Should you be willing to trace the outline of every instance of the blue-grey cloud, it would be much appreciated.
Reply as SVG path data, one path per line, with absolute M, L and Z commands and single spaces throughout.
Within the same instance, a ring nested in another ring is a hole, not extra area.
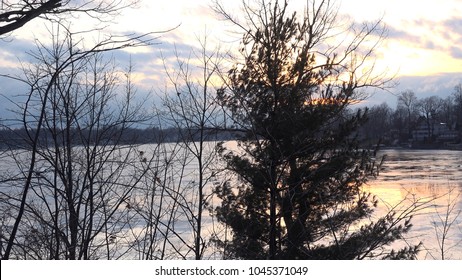
M 456 46 L 454 46 L 450 48 L 450 53 L 452 57 L 458 59 L 462 59 L 462 47 Z
M 21 64 L 31 61 L 30 52 L 36 48 L 34 42 L 13 38 L 9 38 L 5 39 L 0 39 L 0 109 L 0 119 L 10 119 L 16 117 L 12 110 L 18 109 L 15 103 L 19 105 L 25 100 L 23 97 L 27 90 L 27 85 L 19 80 L 23 75 Z
M 414 35 L 413 31 L 399 27 L 388 26 L 388 39 L 401 41 L 401 42 L 410 44 L 415 47 L 432 50 L 439 50 L 447 53 L 456 59 L 461 59 L 461 48 L 458 46 L 462 45 L 462 17 L 454 17 L 452 18 L 438 22 L 434 22 L 422 19 L 411 22 L 411 25 L 422 27 L 427 30 L 427 34 L 423 36 L 418 36 Z M 443 44 L 438 38 L 438 37 L 442 38 L 449 42 L 449 44 Z
M 37 49 L 36 45 L 33 41 L 13 38 L 10 40 L 0 39 L 0 55 L 2 56 L 0 59 L 8 61 L 12 63 L 18 63 L 18 61 L 26 61 L 30 60 L 30 53 Z
M 387 29 L 387 37 L 390 39 L 396 39 L 400 40 L 403 39 L 413 41 L 418 41 L 419 39 L 419 37 L 413 35 L 409 32 L 407 30 L 403 30 L 390 26 L 388 26 Z
M 443 25 L 447 31 L 462 36 L 462 17 L 453 17 L 443 22 Z
M 420 36 L 416 36 L 412 31 L 399 29 L 400 28 L 393 27 L 389 26 L 391 27 L 388 27 L 387 37 L 388 39 L 401 41 L 403 43 L 407 43 L 412 45 L 413 46 L 428 49 L 436 49 L 440 47 L 434 42 L 435 41 L 428 39 L 430 38 Z

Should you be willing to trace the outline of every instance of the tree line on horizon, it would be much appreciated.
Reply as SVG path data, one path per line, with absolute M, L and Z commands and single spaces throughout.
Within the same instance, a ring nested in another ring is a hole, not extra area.
M 175 127 L 164 128 L 160 127 L 153 127 L 143 128 L 137 127 L 123 128 L 111 127 L 112 135 L 120 135 L 120 139 L 113 139 L 108 135 L 107 141 L 116 141 L 121 145 L 140 145 L 145 144 L 174 143 L 180 141 L 187 130 L 191 133 L 191 138 L 189 141 L 200 141 L 200 128 L 195 129 L 193 128 L 188 129 Z M 0 129 L 0 150 L 11 149 L 23 149 L 28 147 L 27 136 L 27 131 L 23 128 L 11 128 L 3 125 Z M 208 128 L 209 132 L 206 141 L 221 141 L 234 140 L 237 138 L 234 130 L 230 129 L 221 129 L 212 127 Z M 76 128 L 71 128 L 72 134 L 77 135 L 82 134 L 89 138 L 91 142 L 97 142 L 96 135 L 91 135 L 91 131 L 85 130 L 80 130 Z M 49 131 L 42 133 L 41 137 L 43 142 L 53 143 L 53 135 Z M 79 146 L 84 144 L 80 138 L 77 138 L 72 145 Z M 59 133 L 65 133 L 62 129 Z M 28 131 L 34 131 L 32 129 Z
M 410 143 L 425 144 L 435 144 L 427 147 L 444 147 L 442 142 L 438 142 L 435 135 L 424 140 L 413 139 L 413 132 L 422 124 L 431 130 L 431 126 L 437 124 L 444 125 L 448 130 L 458 133 L 448 142 L 456 144 L 460 143 L 460 137 L 462 130 L 462 84 L 455 86 L 451 95 L 445 98 L 434 96 L 419 99 L 413 90 L 402 91 L 397 97 L 398 102 L 395 109 L 391 108 L 387 102 L 369 107 L 364 107 L 369 111 L 367 121 L 361 128 L 362 144 L 366 146 L 378 143 L 388 146 L 411 148 Z M 134 126 L 120 131 L 122 138 L 120 143 L 123 145 L 132 144 L 169 143 L 179 141 L 184 132 L 179 131 L 186 129 L 177 127 L 164 127 L 160 126 L 143 128 Z M 0 128 L 0 149 L 10 148 L 19 149 L 25 146 L 26 130 L 21 127 L 12 128 L 4 124 Z M 207 127 L 211 135 L 207 141 L 216 141 L 237 140 L 236 131 L 232 128 Z M 193 135 L 199 135 L 200 128 L 189 128 Z M 200 138 L 192 136 L 191 141 L 195 141 Z M 75 141 L 75 146 L 83 143 L 76 142 Z M 41 137 L 52 137 L 46 134 Z M 114 126 L 111 130 L 118 130 Z M 431 131 L 427 133 L 432 136 Z
M 363 136 L 370 145 L 379 141 L 388 146 L 393 146 L 412 147 L 412 143 L 416 147 L 445 147 L 445 144 L 460 144 L 462 133 L 462 84 L 458 84 L 447 98 L 442 98 L 435 95 L 419 99 L 413 90 L 409 90 L 403 91 L 397 95 L 397 105 L 395 109 L 391 108 L 386 102 L 369 108 L 369 117 L 367 122 L 362 129 Z M 450 137 L 443 139 L 438 139 L 439 133 L 435 128 L 437 126 L 442 127 L 445 133 L 451 133 Z M 416 132 L 420 129 L 424 136 L 417 137 Z

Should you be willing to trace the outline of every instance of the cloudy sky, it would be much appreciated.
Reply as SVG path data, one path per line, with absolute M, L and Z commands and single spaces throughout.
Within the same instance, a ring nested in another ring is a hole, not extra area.
M 338 0 L 337 4 L 340 14 L 354 22 L 375 21 L 382 18 L 388 29 L 388 36 L 376 53 L 376 66 L 387 69 L 399 84 L 389 92 L 377 92 L 366 101 L 370 104 L 376 104 L 386 101 L 393 107 L 396 102 L 395 94 L 411 88 L 420 98 L 435 95 L 445 97 L 451 94 L 455 85 L 462 83 L 462 0 L 442 0 L 438 1 L 422 0 Z M 208 46 L 212 49 L 219 41 L 223 48 L 235 46 L 239 37 L 231 32 L 232 26 L 218 18 L 210 8 L 212 0 L 181 0 L 153 1 L 143 0 L 136 8 L 127 10 L 113 23 L 107 24 L 106 30 L 145 32 L 167 30 L 177 27 L 173 31 L 160 35 L 154 46 L 116 54 L 122 63 L 127 63 L 130 58 L 135 67 L 136 77 L 142 91 L 148 91 L 160 84 L 165 78 L 161 57 L 172 60 L 173 48 L 177 49 L 183 56 L 187 56 L 191 51 L 199 48 L 198 37 L 202 38 L 207 34 Z M 33 40 L 47 38 L 47 31 L 43 22 L 37 21 L 28 24 L 19 31 L 15 32 L 6 40 L 0 40 L 0 74 L 8 74 L 14 72 L 19 62 L 28 60 L 27 51 L 33 49 Z M 229 9 L 238 16 L 240 0 L 226 0 L 221 2 Z M 0 95 L 10 95 L 17 87 L 8 86 L 4 79 L 0 79 Z M 290 5 L 297 10 L 303 11 L 307 0 L 291 0 Z M 84 19 L 73 19 L 77 27 L 83 28 L 90 23 Z

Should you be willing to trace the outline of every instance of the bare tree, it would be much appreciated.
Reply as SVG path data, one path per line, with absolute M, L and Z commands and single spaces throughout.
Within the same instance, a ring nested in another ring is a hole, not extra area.
M 390 124 L 391 109 L 386 103 L 382 103 L 381 105 L 376 105 L 369 109 L 368 114 L 368 119 L 362 128 L 364 135 L 367 140 L 367 144 L 374 146 L 379 142 L 383 142 L 385 137 L 389 130 Z
M 221 67 L 224 57 L 220 52 L 219 48 L 209 51 L 207 43 L 207 35 L 203 39 L 199 39 L 201 49 L 186 55 L 186 59 L 181 58 L 181 54 L 176 51 L 176 64 L 172 70 L 164 61 L 166 72 L 171 90 L 166 92 L 162 97 L 163 115 L 167 124 L 177 129 L 180 136 L 179 140 L 187 151 L 194 167 L 192 171 L 187 175 L 191 190 L 189 197 L 183 203 L 190 205 L 186 215 L 193 232 L 194 243 L 190 246 L 195 259 L 201 259 L 207 247 L 207 238 L 211 237 L 205 233 L 203 224 L 207 206 L 210 201 L 212 194 L 211 184 L 218 174 L 215 150 L 216 142 L 224 124 L 224 118 L 216 100 L 216 92 L 219 86 Z M 199 61 L 194 64 L 191 60 Z
M 433 141 L 435 123 L 438 119 L 441 113 L 443 106 L 443 101 L 440 97 L 436 96 L 426 97 L 422 99 L 417 103 L 417 107 L 421 115 L 425 119 L 427 127 L 428 135 L 429 138 L 428 141 Z
M 113 0 L 109 1 L 91 0 L 80 1 L 60 0 L 2 0 L 0 8 L 0 35 L 7 34 L 22 27 L 31 20 L 38 18 L 56 19 L 70 14 L 83 13 L 100 20 L 117 15 L 124 8 L 134 5 L 139 0 Z
M 130 194 L 133 187 L 138 179 L 131 178 L 123 183 L 124 172 L 122 168 L 131 162 L 131 148 L 126 148 L 124 153 L 118 152 L 123 131 L 135 122 L 139 120 L 132 102 L 133 96 L 131 84 L 128 80 L 123 99 L 118 104 L 114 103 L 114 92 L 119 81 L 115 69 L 107 69 L 111 65 L 103 62 L 103 53 L 123 48 L 149 45 L 154 39 L 147 34 L 134 37 L 108 37 L 87 50 L 81 44 L 81 39 L 74 39 L 75 34 L 60 23 L 52 35 L 53 44 L 50 48 L 38 42 L 37 51 L 33 55 L 38 64 L 24 69 L 27 77 L 21 80 L 30 87 L 24 104 L 18 104 L 25 135 L 27 158 L 15 158 L 20 162 L 28 161 L 17 180 L 22 186 L 20 196 L 14 209 L 17 209 L 11 231 L 3 234 L 7 244 L 1 258 L 8 259 L 18 241 L 18 231 L 25 239 L 24 228 L 20 228 L 24 216 L 29 221 L 31 212 L 41 225 L 49 229 L 55 241 L 50 258 L 65 258 L 69 259 L 90 258 L 90 246 L 99 238 L 102 231 L 116 233 L 119 229 L 109 227 L 109 223 L 119 212 L 119 207 Z M 106 244 L 115 236 L 110 234 L 105 237 Z M 43 202 L 43 207 L 35 207 L 36 200 Z M 53 208 L 49 201 L 52 197 L 54 202 Z M 41 168 L 52 173 L 42 172 Z
M 454 90 L 452 94 L 453 95 L 454 105 L 454 111 L 456 114 L 455 118 L 456 126 L 459 130 L 459 131 L 462 130 L 462 83 L 459 83 L 458 85 L 454 87 Z
M 439 121 L 445 124 L 448 128 L 452 130 L 454 127 L 455 122 L 456 124 L 456 114 L 454 109 L 455 109 L 453 98 L 452 96 L 447 96 L 447 97 L 441 100 L 441 112 L 439 116 Z
M 457 224 L 457 219 L 461 216 L 462 210 L 457 209 L 457 202 L 461 194 L 455 187 L 451 187 L 448 192 L 448 193 L 443 196 L 447 199 L 442 212 L 438 210 L 438 205 L 434 205 L 436 217 L 432 219 L 432 224 L 434 228 L 438 246 L 439 257 L 441 260 L 448 259 L 450 256 L 449 252 L 460 244 L 462 243 L 462 240 L 452 235 L 452 231 Z M 432 253 L 428 251 L 431 257 L 435 258 Z M 450 240 L 454 238 L 452 245 Z
M 408 136 L 408 140 L 411 135 L 412 129 L 412 125 L 413 121 L 416 121 L 413 117 L 415 118 L 417 114 L 417 105 L 418 101 L 416 96 L 414 92 L 410 90 L 409 90 L 401 92 L 398 96 L 398 107 L 401 107 L 405 109 L 407 113 L 407 120 Z
M 184 155 L 186 151 L 179 142 L 168 142 L 168 136 L 161 132 L 152 144 L 141 147 L 139 151 L 143 168 L 138 172 L 146 172 L 137 188 L 136 193 L 127 203 L 132 212 L 131 221 L 128 225 L 130 229 L 127 235 L 131 245 L 129 250 L 134 251 L 131 255 L 141 259 L 186 259 L 191 249 L 186 245 L 190 232 L 183 229 L 186 221 L 185 211 L 188 207 L 188 191 L 183 184 L 189 161 L 189 157 Z M 158 127 L 162 127 L 160 121 Z

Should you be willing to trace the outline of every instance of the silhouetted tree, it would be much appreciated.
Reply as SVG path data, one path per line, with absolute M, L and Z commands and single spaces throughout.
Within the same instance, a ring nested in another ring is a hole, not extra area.
M 119 209 L 131 196 L 134 189 L 149 167 L 130 173 L 141 164 L 134 145 L 121 145 L 123 132 L 135 123 L 146 119 L 141 114 L 140 105 L 133 102 L 134 92 L 128 73 L 123 73 L 127 77 L 123 93 L 119 95 L 119 87 L 122 83 L 118 72 L 110 62 L 104 61 L 102 53 L 127 46 L 145 46 L 149 41 L 134 41 L 130 38 L 119 44 L 111 40 L 101 42 L 87 51 L 76 47 L 71 33 L 57 31 L 51 35 L 54 44 L 48 48 L 40 45 L 33 55 L 37 62 L 26 69 L 23 82 L 30 87 L 25 104 L 16 103 L 25 133 L 21 153 L 13 148 L 9 153 L 18 172 L 8 180 L 9 184 L 1 190 L 5 199 L 0 205 L 4 209 L 9 209 L 8 221 L 14 226 L 2 228 L 2 239 L 6 240 L 5 249 L 1 251 L 1 258 L 89 259 L 104 256 L 111 258 L 118 253 L 111 250 L 127 219 L 128 208 Z
M 379 142 L 383 142 L 386 135 L 389 131 L 391 123 L 391 115 L 392 109 L 385 103 L 379 104 L 381 105 L 376 105 L 369 109 L 367 121 L 362 128 L 363 133 L 363 137 L 368 144 L 373 144 Z
M 70 148 L 83 138 L 75 137 L 73 133 L 77 131 L 93 131 L 87 128 L 83 130 L 75 125 L 76 120 L 84 122 L 86 117 L 108 117 L 103 120 L 98 119 L 97 124 L 92 124 L 91 129 L 97 128 L 98 132 L 104 129 L 107 135 L 115 132 L 115 139 L 121 139 L 117 132 L 125 129 L 130 123 L 131 112 L 124 111 L 134 104 L 128 103 L 121 106 L 122 116 L 126 112 L 126 120 L 116 120 L 94 110 L 105 110 L 108 105 L 106 97 L 101 97 L 71 96 L 78 90 L 86 92 L 91 91 L 91 86 L 83 89 L 87 81 L 77 84 L 77 80 L 82 81 L 87 65 L 91 65 L 91 58 L 99 54 L 131 47 L 144 46 L 150 45 L 154 39 L 151 33 L 136 35 L 115 36 L 109 35 L 97 41 L 89 48 L 84 46 L 84 36 L 99 29 L 95 28 L 85 31 L 73 31 L 73 25 L 68 21 L 51 21 L 50 35 L 53 46 L 48 46 L 36 39 L 37 51 L 31 55 L 43 65 L 25 67 L 25 77 L 12 77 L 6 74 L 2 76 L 22 81 L 28 86 L 29 91 L 25 95 L 25 102 L 16 104 L 21 115 L 21 124 L 26 132 L 25 137 L 28 143 L 28 156 L 18 159 L 21 162 L 28 162 L 27 168 L 23 169 L 23 180 L 16 180 L 22 183 L 20 198 L 16 203 L 17 209 L 11 230 L 1 238 L 5 239 L 5 249 L 2 248 L 2 258 L 8 259 L 17 241 L 17 234 L 21 229 L 22 219 L 28 209 L 28 202 L 32 187 L 41 176 L 37 177 L 36 168 L 43 155 L 39 155 L 48 140 L 58 152 L 64 147 Z M 79 226 L 77 221 L 78 208 L 74 213 L 71 204 L 75 202 L 74 193 L 68 193 L 69 227 L 70 234 L 66 258 L 82 258 L 88 258 L 88 245 L 95 237 L 85 240 L 84 248 L 78 252 L 76 245 Z M 95 13 L 109 13 L 116 12 L 123 8 L 120 1 L 101 3 L 91 1 L 83 2 L 77 1 L 59 12 L 66 12 L 79 11 L 91 16 Z M 25 10 L 34 9 L 45 1 L 22 2 L 10 5 L 4 4 L 3 8 L 14 9 L 21 9 L 19 5 L 24 4 Z M 54 134 L 67 133 L 66 138 L 73 141 L 57 143 L 57 139 L 47 139 L 44 132 L 49 128 Z M 104 79 L 110 76 L 99 77 L 95 76 L 93 90 L 97 88 L 96 83 L 106 83 L 101 91 L 111 91 L 115 83 Z M 71 157 L 72 149 L 68 149 L 64 173 L 66 175 L 74 164 Z M 78 114 L 85 110 L 94 112 L 83 117 Z M 102 128 L 109 119 L 113 121 L 108 127 Z M 91 146 L 95 143 L 92 139 L 88 139 Z M 72 181 L 72 176 L 62 180 Z M 133 95 L 126 92 L 127 99 Z M 104 141 L 113 141 L 114 139 L 104 139 Z M 105 111 L 109 116 L 111 111 Z M 56 161 L 60 158 L 55 155 Z M 90 136 L 95 138 L 95 133 Z M 66 128 L 59 132 L 62 127 Z M 75 104 L 81 102 L 80 106 Z M 65 191 L 74 189 L 70 188 Z
M 117 14 L 122 9 L 130 6 L 137 2 L 137 0 L 119 1 L 109 1 L 91 0 L 81 1 L 59 0 L 26 0 L 16 1 L 2 0 L 0 4 L 0 35 L 4 35 L 22 27 L 27 23 L 36 18 L 47 18 L 49 19 L 53 17 L 57 18 L 60 16 L 72 13 L 84 13 L 95 18 L 103 19 Z
M 409 141 L 409 130 L 407 127 L 407 121 L 408 113 L 404 107 L 402 107 L 398 106 L 392 113 L 390 122 L 392 126 L 392 130 L 393 129 L 397 132 L 398 136 L 400 142 L 405 142 Z
M 187 160 L 193 167 L 188 175 L 189 184 L 183 187 L 190 190 L 190 195 L 183 197 L 185 201 L 180 202 L 184 206 L 185 214 L 193 234 L 194 240 L 191 245 L 190 240 L 184 240 L 185 245 L 194 253 L 194 258 L 198 260 L 202 258 L 208 246 L 208 238 L 213 234 L 204 232 L 204 221 L 207 213 L 206 209 L 212 197 L 212 190 L 210 186 L 218 173 L 217 156 L 214 148 L 216 144 L 218 129 L 223 127 L 223 119 L 221 111 L 216 99 L 216 92 L 219 87 L 217 83 L 224 57 L 218 47 L 210 52 L 207 48 L 207 36 L 198 41 L 203 49 L 197 52 L 192 51 L 187 59 L 182 59 L 176 49 L 176 63 L 172 69 L 167 64 L 168 60 L 163 62 L 169 81 L 168 85 L 171 90 L 166 92 L 161 98 L 162 102 L 160 112 L 166 125 L 176 128 L 179 133 L 179 141 L 186 152 Z
M 454 125 L 456 116 L 456 114 L 454 111 L 454 104 L 453 97 L 451 96 L 447 96 L 447 97 L 441 100 L 441 110 L 439 118 L 438 118 L 440 122 L 444 123 L 449 129 L 453 129 Z
M 304 15 L 289 12 L 288 1 L 261 1 L 254 6 L 244 1 L 244 11 L 248 18 L 245 23 L 240 22 L 225 11 L 218 2 L 215 10 L 241 28 L 244 34 L 241 51 L 242 63 L 237 63 L 228 74 L 227 87 L 219 91 L 219 98 L 243 134 L 234 150 L 221 146 L 221 153 L 229 168 L 236 176 L 236 180 L 228 182 L 216 190 L 223 204 L 216 209 L 219 219 L 233 230 L 231 239 L 223 242 L 226 258 L 261 259 L 326 259 L 413 258 L 418 247 L 405 248 L 398 252 L 385 251 L 385 246 L 402 237 L 410 228 L 409 217 L 390 213 L 374 222 L 359 222 L 371 216 L 377 201 L 360 188 L 376 172 L 378 166 L 371 157 L 373 152 L 358 149 L 355 131 L 365 122 L 366 112 L 359 110 L 354 114 L 346 114 L 349 105 L 361 97 L 359 89 L 368 86 L 383 86 L 383 80 L 373 74 L 365 63 L 377 42 L 370 39 L 384 36 L 379 24 L 364 24 L 358 31 L 353 28 L 346 31 L 354 37 L 347 46 L 328 47 L 331 33 L 341 36 L 336 29 L 338 22 L 332 1 L 308 2 Z M 366 41 L 371 48 L 365 48 Z
M 454 87 L 453 95 L 454 107 L 454 111 L 456 115 L 455 118 L 456 126 L 459 131 L 461 131 L 462 129 L 462 84 L 458 84 L 458 85 Z
M 440 97 L 436 96 L 429 96 L 431 97 L 424 98 L 418 101 L 417 106 L 418 110 L 420 114 L 424 119 L 426 124 L 429 137 L 428 141 L 433 141 L 434 133 L 434 127 L 441 113 L 443 106 L 443 101 Z
M 409 90 L 401 92 L 398 96 L 398 107 L 403 108 L 406 110 L 407 114 L 407 119 L 406 124 L 408 129 L 408 133 L 407 137 L 408 139 L 410 138 L 412 133 L 413 125 L 417 119 L 418 114 L 417 111 L 417 105 L 418 101 L 416 96 L 414 92 L 410 90 Z

